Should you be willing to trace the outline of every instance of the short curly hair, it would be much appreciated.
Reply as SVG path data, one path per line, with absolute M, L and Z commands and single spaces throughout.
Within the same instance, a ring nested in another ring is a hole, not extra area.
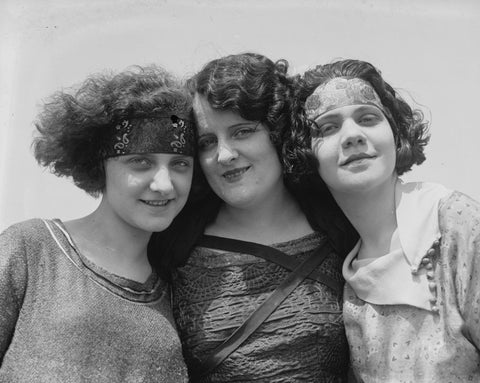
M 228 110 L 237 113 L 243 118 L 250 121 L 261 121 L 269 130 L 271 140 L 283 165 L 283 145 L 285 133 L 291 130 L 293 112 L 295 108 L 294 99 L 294 76 L 287 76 L 289 63 L 282 59 L 275 62 L 262 55 L 248 52 L 228 56 L 210 61 L 194 76 L 186 83 L 193 94 L 197 93 L 205 97 L 213 109 Z
M 314 91 L 317 87 L 335 78 L 341 77 L 348 78 L 359 78 L 369 83 L 374 89 L 380 98 L 382 105 L 389 111 L 391 116 L 386 116 L 391 126 L 396 144 L 396 164 L 395 168 L 398 176 L 410 171 L 413 165 L 423 163 L 425 159 L 424 149 L 429 140 L 428 123 L 420 110 L 411 108 L 402 98 L 383 78 L 380 71 L 368 62 L 350 59 L 338 61 L 324 65 L 318 65 L 314 69 L 306 71 L 302 77 L 296 83 L 296 95 L 300 109 L 296 111 L 299 120 L 285 144 L 288 155 L 288 163 L 289 171 L 302 174 L 317 171 L 318 163 L 311 150 L 311 124 L 304 112 L 305 101 Z
M 187 89 L 173 76 L 161 67 L 152 65 L 147 67 L 133 66 L 120 73 L 105 72 L 89 76 L 83 83 L 66 90 L 56 92 L 44 103 L 35 123 L 37 134 L 32 143 L 35 158 L 40 165 L 48 167 L 57 176 L 71 177 L 75 185 L 95 197 L 103 193 L 105 188 L 104 157 L 104 146 L 113 133 L 112 126 L 120 119 L 128 115 L 131 118 L 172 113 L 187 116 L 191 113 L 192 98 Z

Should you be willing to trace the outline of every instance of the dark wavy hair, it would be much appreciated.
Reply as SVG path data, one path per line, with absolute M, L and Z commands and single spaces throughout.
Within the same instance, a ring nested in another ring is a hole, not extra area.
M 390 112 L 391 116 L 386 116 L 391 126 L 396 144 L 396 173 L 401 175 L 410 170 L 413 165 L 423 163 L 425 159 L 424 149 L 429 140 L 428 123 L 420 110 L 411 108 L 401 97 L 382 77 L 381 72 L 368 62 L 357 60 L 343 60 L 324 65 L 319 65 L 305 73 L 296 83 L 296 95 L 300 109 L 296 112 L 299 117 L 299 122 L 295 125 L 290 137 L 286 141 L 285 146 L 287 153 L 289 171 L 299 174 L 317 172 L 318 162 L 310 149 L 311 139 L 310 133 L 312 122 L 307 119 L 303 108 L 306 100 L 318 86 L 338 77 L 362 79 L 370 84 L 379 96 L 383 106 Z
M 76 185 L 94 197 L 104 192 L 105 182 L 103 147 L 114 132 L 111 128 L 118 120 L 128 115 L 131 118 L 172 113 L 190 117 L 192 100 L 190 93 L 170 74 L 160 67 L 152 65 L 147 67 L 135 66 L 116 74 L 108 72 L 91 75 L 82 83 L 67 90 L 55 92 L 45 103 L 35 123 L 38 133 L 32 144 L 35 158 L 40 165 L 48 167 L 57 176 L 71 177 Z
M 186 83 L 192 93 L 197 93 L 205 97 L 213 109 L 228 110 L 239 114 L 242 118 L 252 121 L 261 121 L 269 130 L 271 140 L 276 149 L 282 165 L 284 156 L 283 145 L 286 133 L 291 131 L 292 124 L 296 119 L 292 119 L 294 107 L 294 77 L 287 76 L 288 62 L 282 59 L 275 62 L 262 55 L 253 53 L 243 53 L 228 56 L 210 61 L 194 76 Z M 285 175 L 285 166 L 283 166 Z

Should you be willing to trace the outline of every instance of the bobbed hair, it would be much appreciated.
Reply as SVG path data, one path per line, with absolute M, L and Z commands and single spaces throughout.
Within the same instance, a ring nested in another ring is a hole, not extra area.
M 324 65 L 319 65 L 308 71 L 296 83 L 296 94 L 300 107 L 299 114 L 300 122 L 295 127 L 285 145 L 289 154 L 289 170 L 298 173 L 305 173 L 317 171 L 318 163 L 310 148 L 311 141 L 310 130 L 312 122 L 307 119 L 303 109 L 306 100 L 314 91 L 317 87 L 335 78 L 341 77 L 346 78 L 359 78 L 369 83 L 374 89 L 380 98 L 382 105 L 389 111 L 391 116 L 386 116 L 392 128 L 396 146 L 396 174 L 401 175 L 410 170 L 413 165 L 423 163 L 425 159 L 424 149 L 429 140 L 428 123 L 420 110 L 411 108 L 393 88 L 383 78 L 380 71 L 368 62 L 357 60 L 343 60 Z
M 242 53 L 228 56 L 210 61 L 194 76 L 188 81 L 187 85 L 191 92 L 204 96 L 213 109 L 228 110 L 236 113 L 246 120 L 262 122 L 269 130 L 271 140 L 283 165 L 283 145 L 285 133 L 291 131 L 292 117 L 294 108 L 294 77 L 287 76 L 289 63 L 283 59 L 275 62 L 262 55 L 254 53 Z
M 35 123 L 37 133 L 32 145 L 35 158 L 40 165 L 48 167 L 57 176 L 72 177 L 74 184 L 94 197 L 101 195 L 105 188 L 104 155 L 104 144 L 111 141 L 111 136 L 115 132 L 111 128 L 122 118 L 127 117 L 132 118 L 148 116 L 178 114 L 191 119 L 191 94 L 172 75 L 160 67 L 152 65 L 147 67 L 135 66 L 119 73 L 106 72 L 91 75 L 81 84 L 55 93 L 45 101 Z

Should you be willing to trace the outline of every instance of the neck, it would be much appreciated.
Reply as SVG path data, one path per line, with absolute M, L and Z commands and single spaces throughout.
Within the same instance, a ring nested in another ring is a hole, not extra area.
M 151 233 L 135 228 L 127 223 L 106 207 L 103 201 L 98 208 L 88 216 L 66 223 L 67 228 L 83 255 L 99 266 L 112 273 L 141 282 L 145 281 L 151 273 L 151 268 L 148 262 L 147 253 L 147 246 Z
M 282 185 L 278 192 L 273 195 L 269 195 L 264 201 L 253 206 L 243 207 L 237 207 L 230 205 L 224 203 L 221 207 L 218 215 L 215 221 L 211 226 L 207 228 L 206 233 L 219 236 L 238 239 L 265 244 L 270 244 L 288 241 L 309 234 L 312 230 L 299 206 L 293 197 L 282 182 Z
M 332 190 L 331 192 L 338 204 L 359 234 L 362 241 L 359 258 L 367 258 L 378 257 L 386 254 L 391 251 L 392 241 L 393 235 L 397 227 L 395 204 L 395 184 L 398 177 L 394 176 L 382 185 L 370 190 L 359 192 L 359 191 L 344 193 L 339 193 Z

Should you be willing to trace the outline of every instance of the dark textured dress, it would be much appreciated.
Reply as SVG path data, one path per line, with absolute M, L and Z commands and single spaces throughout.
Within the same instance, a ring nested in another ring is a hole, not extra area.
M 238 327 L 247 319 L 250 315 L 276 288 L 291 272 L 276 264 L 249 254 L 207 248 L 198 245 L 185 264 L 177 269 L 173 277 L 173 309 L 183 346 L 184 356 L 190 371 L 191 382 L 345 382 L 348 366 L 348 350 L 342 317 L 342 292 L 310 279 L 305 279 L 261 326 L 235 351 L 211 373 L 201 377 L 195 373 L 202 361 Z M 326 237 L 316 232 L 305 237 L 271 246 L 301 261 L 310 256 L 315 249 L 326 242 Z M 342 258 L 332 252 L 317 269 L 341 285 L 343 280 L 341 274 Z M 204 236 L 210 239 L 214 241 L 216 237 Z

